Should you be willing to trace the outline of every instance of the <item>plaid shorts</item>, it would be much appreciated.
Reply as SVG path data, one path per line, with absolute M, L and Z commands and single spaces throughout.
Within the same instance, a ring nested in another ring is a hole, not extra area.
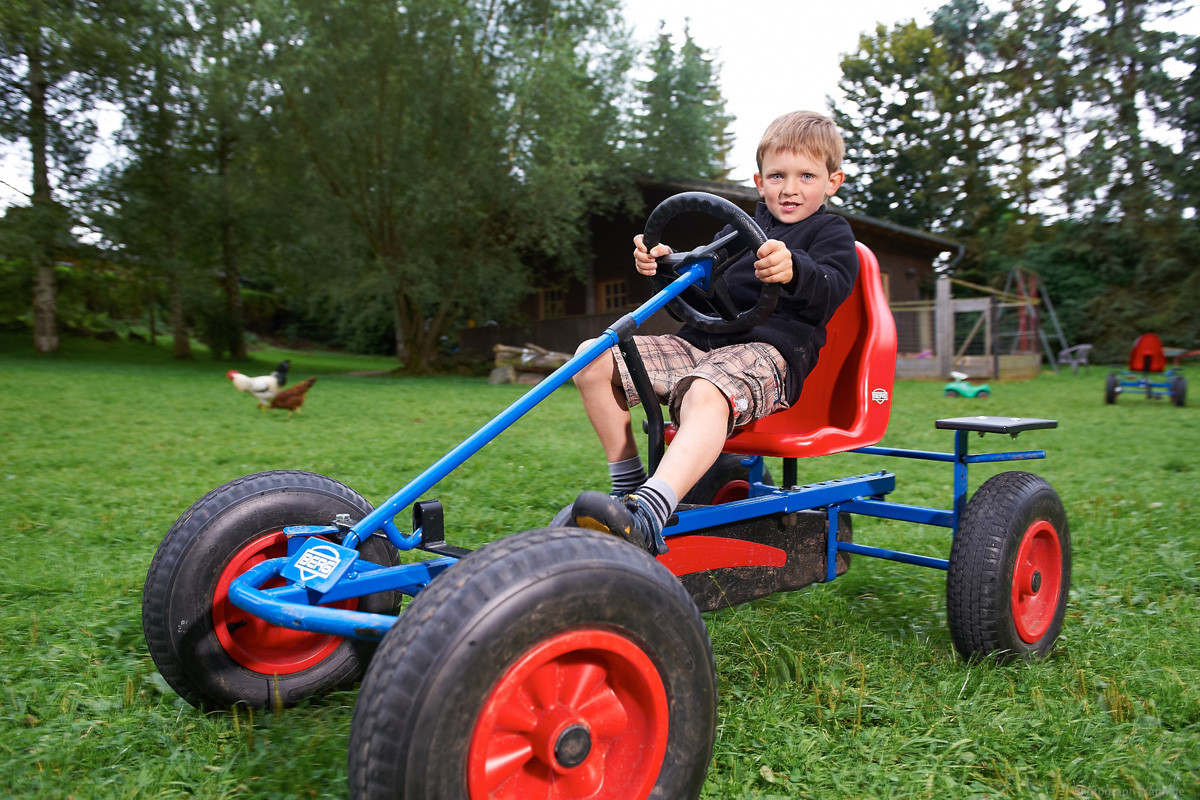
M 645 365 L 659 403 L 667 405 L 672 423 L 679 424 L 679 410 L 683 394 L 694 379 L 702 378 L 713 384 L 728 398 L 732 412 L 729 432 L 738 427 L 787 407 L 784 382 L 787 366 L 777 348 L 764 343 L 750 343 L 726 346 L 709 351 L 700 350 L 676 335 L 635 336 L 634 341 Z M 628 404 L 631 407 L 641 402 L 618 348 L 612 348 Z

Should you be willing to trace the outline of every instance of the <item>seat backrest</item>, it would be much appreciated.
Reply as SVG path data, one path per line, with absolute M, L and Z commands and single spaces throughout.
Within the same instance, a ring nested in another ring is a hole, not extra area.
M 1131 350 L 1129 365 L 1130 371 L 1161 372 L 1165 369 L 1166 361 L 1162 343 L 1159 337 L 1153 333 L 1145 333 L 1138 337 Z
M 820 352 L 817 364 L 805 381 L 796 405 L 735 430 L 724 446 L 725 452 L 753 455 L 792 457 L 820 456 L 875 444 L 883 437 L 889 420 L 896 362 L 897 343 L 895 323 L 882 288 L 878 260 L 866 246 L 858 242 L 859 276 L 849 298 L 838 308 L 827 327 L 827 340 Z

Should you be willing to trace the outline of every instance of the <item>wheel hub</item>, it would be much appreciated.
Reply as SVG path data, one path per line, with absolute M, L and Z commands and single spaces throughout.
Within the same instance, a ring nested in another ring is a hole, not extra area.
M 1052 625 L 1062 591 L 1063 557 L 1058 533 L 1052 524 L 1045 520 L 1036 520 L 1026 531 L 1018 549 L 1011 586 L 1011 605 L 1013 621 L 1017 633 L 1024 642 L 1034 644 L 1045 635 Z M 1046 592 L 1042 591 L 1043 580 L 1047 581 Z
M 665 685 L 653 662 L 636 643 L 615 633 L 597 629 L 578 629 L 557 634 L 533 646 L 503 674 L 489 693 L 473 732 L 468 752 L 468 796 L 506 800 L 523 800 L 527 797 L 592 798 L 611 797 L 646 799 L 654 786 L 666 752 L 669 713 Z
M 212 603 L 212 618 L 215 635 L 228 656 L 244 668 L 265 675 L 291 675 L 315 666 L 333 654 L 344 641 L 341 637 L 288 629 L 273 625 L 234 606 L 228 599 L 229 586 L 237 577 L 266 560 L 287 556 L 287 537 L 281 530 L 261 536 L 247 544 L 235 554 L 219 576 Z M 330 605 L 336 608 L 357 609 L 357 599 L 351 599 Z M 277 578 L 267 582 L 262 588 L 271 588 L 284 584 Z
M 569 726 L 559 734 L 554 749 L 554 759 L 559 766 L 565 769 L 570 769 L 578 766 L 585 761 L 591 749 L 591 734 L 585 725 L 575 724 Z

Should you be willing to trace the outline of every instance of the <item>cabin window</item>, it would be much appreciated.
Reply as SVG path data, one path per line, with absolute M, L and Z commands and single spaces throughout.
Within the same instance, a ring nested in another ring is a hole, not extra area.
M 540 291 L 540 319 L 551 319 L 560 318 L 566 316 L 565 307 L 565 291 L 561 289 L 549 289 Z
M 620 310 L 626 307 L 627 299 L 626 280 L 618 280 L 601 282 L 598 286 L 601 310 L 607 312 Z

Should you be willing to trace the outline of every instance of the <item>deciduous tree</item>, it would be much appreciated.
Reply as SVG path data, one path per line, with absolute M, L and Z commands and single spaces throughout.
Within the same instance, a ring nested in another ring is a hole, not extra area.
M 541 253 L 554 258 L 582 240 L 582 214 L 601 200 L 600 182 L 610 164 L 614 135 L 611 109 L 623 87 L 615 60 L 624 54 L 616 0 L 419 0 L 401 5 L 387 0 L 368 0 L 348 6 L 308 0 L 282 0 L 269 23 L 275 55 L 279 135 L 303 145 L 324 185 L 351 223 L 393 309 L 397 357 L 413 372 L 428 369 L 440 338 L 456 318 L 495 307 L 526 290 L 522 253 Z
M 95 133 L 95 120 L 91 113 L 99 101 L 111 96 L 113 71 L 123 61 L 121 30 L 130 13 L 137 11 L 132 3 L 91 0 L 7 0 L 0 8 L 0 139 L 28 144 L 32 171 L 30 209 L 23 224 L 31 247 L 25 254 L 34 273 L 33 296 L 34 348 L 41 353 L 58 349 L 56 255 L 68 237 L 72 217 L 65 204 L 67 193 L 85 177 L 84 159 Z

